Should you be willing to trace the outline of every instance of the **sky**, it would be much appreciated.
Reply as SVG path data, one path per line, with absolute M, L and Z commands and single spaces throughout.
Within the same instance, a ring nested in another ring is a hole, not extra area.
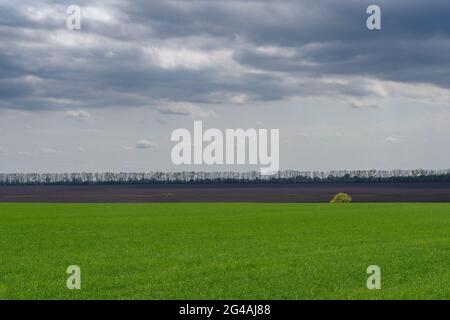
M 171 160 L 171 133 L 178 128 L 193 129 L 194 120 L 202 120 L 204 128 L 260 128 L 280 130 L 280 169 L 296 169 L 300 170 L 450 168 L 450 2 L 446 0 L 413 0 L 379 1 L 350 0 L 244 1 L 172 1 L 165 0 L 57 1 L 0 1 L 0 172 L 35 172 L 217 170 L 253 170 L 253 166 L 175 166 Z M 375 4 L 381 7 L 381 30 L 369 30 L 366 26 L 367 6 Z M 81 30 L 68 30 L 66 25 L 68 5 L 78 5 L 81 9 Z

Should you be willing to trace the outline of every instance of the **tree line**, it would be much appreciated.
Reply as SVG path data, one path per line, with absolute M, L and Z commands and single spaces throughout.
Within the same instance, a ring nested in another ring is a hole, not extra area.
M 90 172 L 68 173 L 0 173 L 0 185 L 81 185 L 104 184 L 190 184 L 213 183 L 278 183 L 282 184 L 293 183 L 352 183 L 385 182 L 398 183 L 427 182 L 450 182 L 450 169 L 440 170 L 416 169 L 414 170 L 345 170 L 323 171 L 304 171 L 290 170 L 280 171 L 274 175 L 261 175 L 259 171 L 241 172 L 125 172 Z

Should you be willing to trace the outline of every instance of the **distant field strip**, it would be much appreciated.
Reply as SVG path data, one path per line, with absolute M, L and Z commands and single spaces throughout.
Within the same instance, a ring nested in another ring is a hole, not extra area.
M 134 185 L 44 185 L 12 186 L 0 186 L 0 202 L 32 202 L 55 203 L 102 203 L 125 202 L 237 202 L 294 203 L 298 202 L 309 203 L 328 203 L 338 192 L 344 192 L 350 194 L 355 202 L 379 202 L 383 203 L 392 202 L 450 202 L 450 183 L 301 183 L 295 184 L 245 183 L 243 184 L 178 184 L 154 185 L 150 184 Z
M 359 204 L 341 205 L 319 204 L 196 203 L 106 204 L 25 204 L 3 203 L 0 207 L 0 299 L 350 299 L 450 299 L 450 204 L 382 204 Z M 369 265 L 381 266 L 382 278 L 382 290 L 368 290 L 366 286 L 367 275 L 366 270 Z M 70 265 L 78 265 L 81 269 L 82 290 L 68 290 L 66 268 Z

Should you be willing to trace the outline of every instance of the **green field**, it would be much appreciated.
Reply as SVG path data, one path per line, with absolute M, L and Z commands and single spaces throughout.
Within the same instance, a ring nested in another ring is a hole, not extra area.
M 320 204 L 237 204 L 210 203 L 182 204 L 0 204 L 0 299 L 295 299 L 450 299 L 450 204 L 358 204 L 342 205 Z M 382 290 L 368 290 L 366 267 L 373 264 L 382 267 Z M 66 286 L 66 268 L 70 265 L 80 265 L 82 284 L 81 290 L 68 290 Z

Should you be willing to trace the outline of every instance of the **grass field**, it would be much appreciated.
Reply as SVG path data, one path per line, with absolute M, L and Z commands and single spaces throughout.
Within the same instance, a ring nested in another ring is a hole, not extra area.
M 200 203 L 184 204 L 0 204 L 0 299 L 245 299 L 450 299 L 450 204 L 360 204 L 342 205 L 320 204 L 249 204 Z M 70 265 L 81 266 L 82 290 L 68 290 L 66 286 L 66 268 Z M 373 264 L 380 266 L 382 273 L 382 290 L 368 290 L 366 268 Z

